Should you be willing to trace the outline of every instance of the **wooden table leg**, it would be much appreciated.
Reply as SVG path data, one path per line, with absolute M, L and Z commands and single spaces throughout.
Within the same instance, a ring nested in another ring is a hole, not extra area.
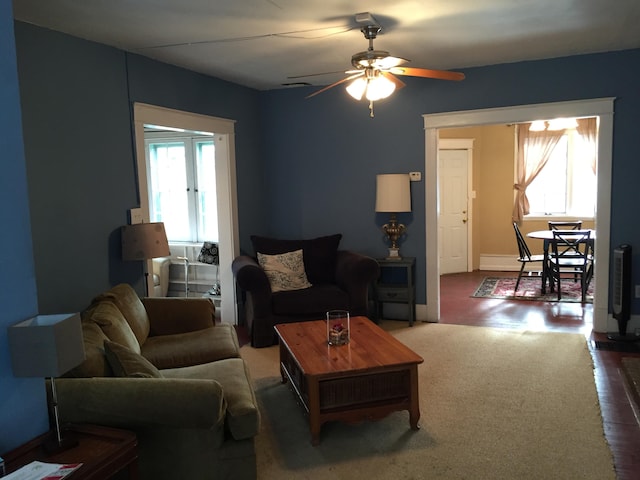
M 307 377 L 309 402 L 308 409 L 309 407 L 309 422 L 311 434 L 311 444 L 316 447 L 320 442 L 320 431 L 321 427 L 320 416 L 319 383 L 316 378 L 311 378 Z
M 419 395 L 418 376 L 417 365 L 412 365 L 410 368 L 410 408 L 409 412 L 410 416 L 410 428 L 417 431 L 420 427 L 418 423 L 420 417 L 419 402 Z

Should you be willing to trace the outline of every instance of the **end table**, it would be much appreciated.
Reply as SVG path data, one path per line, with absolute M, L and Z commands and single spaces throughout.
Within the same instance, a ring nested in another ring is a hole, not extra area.
M 7 473 L 11 473 L 25 465 L 37 460 L 42 462 L 63 464 L 82 463 L 82 466 L 71 474 L 70 478 L 86 480 L 106 480 L 127 467 L 129 479 L 134 480 L 138 479 L 138 467 L 137 438 L 133 432 L 112 428 L 93 425 L 66 425 L 63 431 L 64 435 L 78 440 L 78 445 L 62 451 L 53 453 L 46 453 L 42 445 L 50 438 L 51 432 L 43 434 L 7 453 L 2 455 L 4 459 Z
M 402 257 L 397 259 L 383 258 L 375 259 L 380 267 L 381 274 L 373 288 L 375 308 L 375 320 L 378 321 L 383 316 L 383 303 L 406 303 L 409 308 L 409 326 L 413 326 L 415 319 L 415 257 Z

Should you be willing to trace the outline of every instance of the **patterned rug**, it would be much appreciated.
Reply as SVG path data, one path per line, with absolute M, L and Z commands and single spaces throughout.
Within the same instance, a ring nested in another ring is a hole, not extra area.
M 540 277 L 523 277 L 520 282 L 517 293 L 514 294 L 514 289 L 517 278 L 501 277 L 486 277 L 473 295 L 471 297 L 519 300 L 529 300 L 551 302 L 557 302 L 557 292 L 551 293 L 547 287 L 547 294 L 541 294 L 541 281 Z M 581 302 L 580 282 L 574 282 L 572 279 L 562 280 L 562 291 L 561 302 Z M 593 281 L 589 286 L 585 303 L 593 303 Z

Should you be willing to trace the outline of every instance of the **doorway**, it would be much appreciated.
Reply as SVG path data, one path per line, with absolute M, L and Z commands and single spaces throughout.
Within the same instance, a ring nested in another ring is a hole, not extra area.
M 610 245 L 608 232 L 610 228 L 611 175 L 613 128 L 613 98 L 552 103 L 424 115 L 425 139 L 425 204 L 426 226 L 426 299 L 426 321 L 438 322 L 440 317 L 440 281 L 438 226 L 438 129 L 453 127 L 458 128 L 479 125 L 521 123 L 541 118 L 579 117 L 596 116 L 601 120 L 598 135 L 598 165 L 597 229 L 606 233 L 601 235 L 596 243 L 596 255 L 600 260 L 594 276 L 595 292 L 593 329 L 598 332 L 606 332 L 616 328 L 608 313 L 608 299 L 609 259 Z
M 148 186 L 149 178 L 146 166 L 144 126 L 148 124 L 201 132 L 212 132 L 215 136 L 215 165 L 219 238 L 219 266 L 220 284 L 230 286 L 222 289 L 220 310 L 222 321 L 226 323 L 237 324 L 236 294 L 231 266 L 231 262 L 239 253 L 239 235 L 238 230 L 234 130 L 235 121 L 212 117 L 145 104 L 134 103 L 135 138 L 137 157 L 137 172 L 139 200 L 144 221 L 148 223 L 150 216 Z

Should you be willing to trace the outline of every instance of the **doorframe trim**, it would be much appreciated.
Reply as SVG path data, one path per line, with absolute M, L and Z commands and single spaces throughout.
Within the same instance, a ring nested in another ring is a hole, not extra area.
M 596 229 L 602 232 L 596 243 L 595 253 L 599 260 L 594 276 L 595 292 L 593 307 L 593 330 L 597 332 L 613 331 L 617 328 L 612 317 L 608 312 L 609 288 L 611 200 L 614 97 L 560 102 L 535 104 L 464 111 L 447 112 L 423 115 L 425 134 L 425 217 L 427 254 L 426 261 L 426 277 L 427 321 L 438 322 L 440 317 L 440 284 L 439 280 L 437 198 L 437 165 L 438 129 L 442 128 L 527 122 L 538 118 L 542 119 L 564 117 L 581 117 L 598 116 L 600 120 L 598 139 L 598 163 L 597 167 L 598 187 Z
M 219 241 L 219 267 L 220 283 L 224 286 L 221 297 L 221 318 L 223 322 L 237 324 L 236 291 L 231 266 L 232 261 L 240 252 L 239 240 L 235 148 L 235 121 L 227 119 L 188 112 L 142 103 L 134 102 L 134 115 L 137 175 L 140 207 L 145 221 L 149 221 L 148 173 L 146 167 L 144 136 L 144 124 L 150 124 L 196 131 L 204 131 L 214 133 L 221 148 L 216 150 L 216 187 L 218 198 L 228 201 L 218 201 Z

